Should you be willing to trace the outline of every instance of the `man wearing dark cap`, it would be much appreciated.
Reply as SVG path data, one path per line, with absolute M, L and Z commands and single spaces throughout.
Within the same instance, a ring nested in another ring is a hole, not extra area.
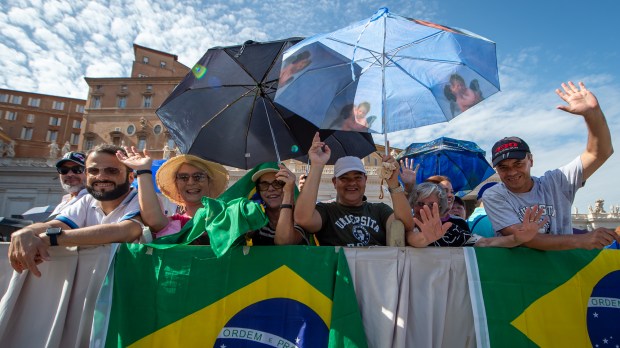
M 50 216 L 52 218 L 59 214 L 62 209 L 71 205 L 88 192 L 85 188 L 86 179 L 85 168 L 85 155 L 80 152 L 67 152 L 56 164 L 56 168 L 59 174 L 60 183 L 67 194 L 63 196 L 61 202 L 56 207 Z
M 610 229 L 597 229 L 588 233 L 577 235 L 572 235 L 571 208 L 576 192 L 585 182 L 613 153 L 610 132 L 603 113 L 595 96 L 581 83 L 577 86 L 571 82 L 562 84 L 563 91 L 556 89 L 556 93 L 569 105 L 559 105 L 558 109 L 583 117 L 588 130 L 588 138 L 585 152 L 563 167 L 546 172 L 542 177 L 532 177 L 533 156 L 528 145 L 521 138 L 513 137 L 501 139 L 492 147 L 492 162 L 502 182 L 486 191 L 483 198 L 484 206 L 495 230 L 504 235 L 512 234 L 521 222 L 527 207 L 538 206 L 544 209 L 544 215 L 548 217 L 548 221 L 541 229 L 541 233 L 525 245 L 529 247 L 544 250 L 556 250 L 580 248 L 587 249 L 600 249 L 620 238 Z

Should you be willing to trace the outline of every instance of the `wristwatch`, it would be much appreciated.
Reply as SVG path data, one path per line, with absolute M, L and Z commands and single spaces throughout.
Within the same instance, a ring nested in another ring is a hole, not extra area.
M 49 237 L 50 241 L 50 246 L 57 246 L 58 244 L 57 240 L 57 236 L 61 234 L 62 232 L 62 228 L 58 227 L 50 227 L 48 228 L 47 228 L 45 234 Z
M 399 185 L 397 187 L 393 188 L 388 187 L 388 189 L 389 193 L 393 194 L 394 193 L 404 192 L 404 190 L 403 186 L 399 183 Z

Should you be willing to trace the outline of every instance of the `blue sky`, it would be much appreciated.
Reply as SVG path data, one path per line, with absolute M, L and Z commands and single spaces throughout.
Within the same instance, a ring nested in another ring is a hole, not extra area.
M 500 137 L 515 135 L 524 138 L 529 144 L 534 155 L 533 173 L 537 175 L 567 163 L 583 151 L 586 140 L 586 128 L 581 118 L 554 109 L 562 101 L 553 93 L 563 80 L 582 81 L 599 97 L 613 136 L 620 135 L 620 48 L 619 29 L 614 24 L 620 11 L 620 2 L 613 0 L 587 1 L 504 1 L 482 0 L 460 1 L 334 1 L 322 0 L 274 1 L 197 1 L 141 0 L 133 1 L 3 0 L 0 6 L 0 87 L 86 99 L 88 89 L 83 77 L 121 77 L 129 75 L 133 58 L 132 43 L 138 44 L 178 55 L 181 62 L 191 67 L 210 46 L 239 44 L 247 40 L 264 41 L 295 36 L 308 36 L 331 31 L 371 16 L 379 7 L 386 6 L 392 13 L 466 29 L 496 42 L 502 91 L 447 123 L 389 134 L 392 145 L 403 148 L 411 142 L 423 142 L 443 136 L 476 141 L 486 151 Z M 605 208 L 620 204 L 620 190 L 614 185 L 620 172 L 619 154 L 615 154 L 577 194 L 575 205 L 583 212 L 599 198 L 605 198 Z M 620 152 L 620 141 L 614 139 L 615 150 Z

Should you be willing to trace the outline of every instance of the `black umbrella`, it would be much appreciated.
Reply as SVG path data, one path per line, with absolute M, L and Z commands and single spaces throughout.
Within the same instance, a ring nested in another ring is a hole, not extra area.
M 172 138 L 183 153 L 190 153 L 212 161 L 239 168 L 250 168 L 262 162 L 293 158 L 301 155 L 298 141 L 291 133 L 290 127 L 284 122 L 284 118 L 293 114 L 287 110 L 276 107 L 272 100 L 277 88 L 282 51 L 300 41 L 300 37 L 267 43 L 247 42 L 244 45 L 209 49 L 156 112 L 169 131 Z
M 346 156 L 354 156 L 362 158 L 377 150 L 372 135 L 365 132 L 339 131 L 324 129 L 319 130 L 320 137 L 331 150 L 331 155 L 327 164 L 332 165 L 340 158 Z M 309 137 L 304 134 L 299 134 L 300 147 L 303 151 L 302 156 L 294 158 L 300 161 L 304 162 L 308 161 L 307 151 L 312 144 L 313 137 Z M 296 115 L 286 120 L 293 130 L 307 128 L 312 126 L 310 122 L 300 116 Z
M 156 112 L 180 150 L 221 164 L 247 169 L 264 162 L 279 161 L 306 155 L 318 127 L 273 102 L 278 85 L 283 52 L 302 38 L 292 38 L 283 40 L 263 43 L 249 41 L 242 45 L 209 49 Z M 358 138 L 359 150 L 347 154 L 362 157 L 375 150 L 373 143 L 358 135 L 345 135 L 343 140 L 351 142 Z M 358 148 L 354 144 L 346 148 Z M 325 133 L 326 138 L 333 133 Z M 331 157 L 337 158 L 338 152 Z

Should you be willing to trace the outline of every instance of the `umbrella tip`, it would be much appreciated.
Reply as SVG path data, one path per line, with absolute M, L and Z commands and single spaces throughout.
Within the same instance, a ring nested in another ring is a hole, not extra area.
M 374 21 L 380 18 L 384 15 L 388 13 L 389 13 L 389 11 L 387 7 L 382 7 L 371 17 L 370 22 Z

